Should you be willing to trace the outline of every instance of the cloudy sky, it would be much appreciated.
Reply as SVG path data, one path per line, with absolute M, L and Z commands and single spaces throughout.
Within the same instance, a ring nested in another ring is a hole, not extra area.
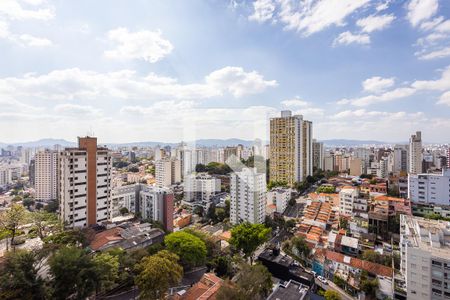
M 376 139 L 386 141 L 406 141 L 412 132 L 422 129 L 425 142 L 450 142 L 450 0 L 234 0 L 145 1 L 141 0 L 0 0 L 0 142 L 17 142 L 51 137 L 72 140 L 77 136 L 93 132 L 102 142 L 163 141 L 180 141 L 190 132 L 198 138 L 251 138 L 265 134 L 268 117 L 278 114 L 281 109 L 290 109 L 313 121 L 315 138 Z

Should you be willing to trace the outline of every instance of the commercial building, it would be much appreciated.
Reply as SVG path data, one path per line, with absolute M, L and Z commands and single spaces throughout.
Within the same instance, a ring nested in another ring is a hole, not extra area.
M 230 202 L 230 220 L 232 224 L 238 224 L 246 221 L 252 223 L 263 223 L 265 216 L 265 203 L 266 179 L 264 173 L 257 173 L 256 168 L 245 168 L 240 172 L 236 172 L 231 175 L 230 194 L 231 199 Z
M 400 269 L 406 281 L 407 297 L 408 300 L 437 299 L 446 299 L 450 298 L 450 223 L 441 221 L 431 220 L 411 216 L 401 215 L 400 220 L 400 239 L 401 261 Z
M 411 135 L 409 143 L 409 173 L 412 174 L 417 174 L 422 172 L 422 145 L 421 132 L 417 130 L 416 134 Z
M 281 117 L 271 118 L 270 123 L 270 171 L 269 173 L 271 181 L 280 181 L 288 183 L 290 185 L 301 181 L 313 173 L 312 122 L 304 120 L 301 115 L 292 115 L 291 111 L 281 111 Z
M 58 190 L 58 152 L 51 150 L 46 150 L 44 151 L 40 151 L 35 154 L 34 165 L 34 183 L 36 194 L 36 200 L 46 201 L 59 199 L 57 194 Z
M 59 164 L 59 190 L 58 194 L 60 209 L 60 217 L 62 221 L 66 223 L 68 227 L 85 227 L 101 223 L 109 219 L 111 172 L 112 167 L 111 152 L 106 148 L 97 146 L 97 138 L 93 137 L 78 137 L 78 148 L 66 148 L 60 153 Z
M 164 158 L 155 162 L 155 173 L 156 185 L 159 187 L 168 187 L 176 183 L 181 182 L 181 172 L 182 168 L 180 160 L 172 158 Z
M 411 201 L 419 203 L 445 205 L 450 205 L 450 169 L 444 169 L 441 174 L 410 174 L 408 177 L 408 196 Z

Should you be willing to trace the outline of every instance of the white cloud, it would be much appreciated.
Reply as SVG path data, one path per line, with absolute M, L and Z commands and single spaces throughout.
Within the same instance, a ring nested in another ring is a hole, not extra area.
M 382 2 L 376 6 L 376 11 L 378 11 L 378 12 L 386 10 L 386 9 L 390 7 L 389 6 L 391 2 L 391 0 L 387 0 L 383 2 Z
M 360 19 L 356 22 L 357 26 L 361 27 L 361 30 L 364 32 L 369 33 L 374 31 L 381 30 L 387 27 L 394 21 L 395 17 L 392 13 L 388 15 L 378 15 L 380 16 L 372 15 L 362 19 Z
M 249 20 L 254 21 L 261 23 L 272 19 L 274 12 L 276 8 L 274 1 L 270 0 L 257 0 L 253 2 L 254 13 L 248 17 Z
M 416 89 L 421 90 L 431 90 L 444 91 L 450 89 L 450 66 L 443 70 L 443 71 L 440 78 L 436 80 L 420 80 L 413 82 L 411 86 Z
M 370 92 L 377 93 L 382 92 L 389 88 L 393 86 L 395 82 L 394 78 L 383 78 L 378 76 L 374 76 L 363 81 L 362 84 L 364 90 Z
M 419 56 L 419 59 L 426 60 L 438 59 L 440 58 L 449 57 L 450 55 L 450 46 L 445 48 L 444 48 L 434 51 L 424 54 L 423 54 Z
M 277 86 L 277 82 L 274 80 L 266 81 L 261 74 L 255 71 L 250 72 L 246 72 L 240 67 L 229 67 L 229 66 L 213 72 L 206 77 L 206 83 L 211 86 L 219 90 L 226 90 L 236 97 L 240 97 L 246 94 L 254 94 L 262 92 L 268 87 L 273 87 Z
M 236 97 L 263 92 L 266 88 L 277 86 L 276 80 L 266 81 L 257 71 L 247 72 L 239 67 L 225 67 L 209 74 L 202 83 L 180 84 L 174 78 L 161 77 L 152 73 L 143 77 L 130 70 L 123 70 L 114 72 L 102 73 L 91 71 L 84 71 L 77 68 L 72 69 L 56 70 L 44 75 L 26 74 L 21 77 L 12 77 L 0 78 L 0 97 L 4 97 L 55 100 L 85 99 L 96 100 L 104 98 L 152 100 L 172 98 L 177 99 L 204 99 L 223 95 L 228 92 Z
M 0 20 L 0 38 L 8 38 L 10 35 L 8 23 L 5 22 Z
M 450 91 L 448 91 L 441 95 L 441 96 L 438 102 L 436 103 L 440 104 L 444 104 L 448 106 L 450 106 Z
M 90 117 L 95 116 L 97 117 L 101 115 L 100 110 L 91 106 L 87 106 L 72 104 L 70 104 L 66 103 L 68 104 L 63 104 L 57 105 L 54 109 L 55 112 L 63 115 L 77 117 L 77 118 L 82 117 Z
M 304 107 L 309 106 L 309 103 L 307 101 L 301 100 L 297 98 L 293 99 L 290 99 L 282 101 L 281 104 L 286 107 Z
M 0 16 L 2 15 L 12 20 L 27 20 L 31 19 L 40 20 L 48 20 L 54 18 L 55 15 L 53 7 L 40 8 L 34 9 L 24 9 L 20 3 L 16 0 L 0 0 Z M 43 4 L 41 3 L 37 3 L 36 5 Z
M 22 41 L 25 45 L 35 47 L 44 47 L 51 46 L 53 43 L 49 39 L 43 38 L 34 37 L 34 36 L 27 34 L 23 34 L 19 36 L 20 41 Z
M 418 25 L 422 22 L 428 20 L 435 15 L 438 9 L 438 0 L 411 0 L 408 5 L 407 8 L 408 11 L 407 16 L 410 22 L 414 27 Z
M 441 15 L 440 17 L 437 17 L 429 21 L 423 22 L 420 26 L 421 29 L 424 30 L 430 30 L 434 28 L 441 23 L 444 19 Z
M 370 44 L 370 36 L 366 34 L 354 34 L 348 31 L 341 33 L 333 42 L 333 46 L 342 45 L 348 45 L 353 43 L 366 45 L 364 44 Z
M 123 60 L 132 59 L 142 59 L 149 62 L 154 63 L 162 59 L 166 56 L 171 53 L 174 47 L 170 42 L 162 37 L 162 33 L 160 30 L 152 31 L 145 30 L 134 32 L 129 32 L 127 28 L 121 28 L 123 27 L 109 31 L 107 35 L 109 40 L 117 43 L 116 49 L 105 51 L 104 54 L 108 58 Z
M 408 97 L 412 95 L 416 92 L 416 89 L 408 87 L 402 88 L 397 88 L 391 91 L 386 92 L 379 95 L 371 95 L 358 98 L 350 99 L 342 99 L 337 102 L 337 104 L 351 104 L 355 106 L 366 106 L 378 103 L 384 102 L 388 102 Z
M 333 25 L 340 26 L 344 24 L 346 18 L 357 10 L 369 3 L 369 0 L 326 0 L 304 1 L 280 0 L 280 7 L 279 18 L 282 23 L 284 23 L 287 30 L 294 30 L 301 33 L 305 36 L 321 31 Z

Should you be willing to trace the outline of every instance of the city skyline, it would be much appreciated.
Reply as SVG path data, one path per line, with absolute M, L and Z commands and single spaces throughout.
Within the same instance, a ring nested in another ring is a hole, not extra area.
M 247 120 L 261 122 L 262 132 L 268 117 L 275 116 L 283 109 L 290 109 L 314 122 L 313 137 L 321 140 L 337 138 L 393 142 L 406 140 L 413 131 L 422 130 L 425 141 L 447 143 L 450 137 L 441 135 L 450 129 L 450 78 L 450 3 L 436 0 L 420 1 L 333 1 L 325 5 L 323 1 L 301 2 L 261 0 L 257 1 L 208 1 L 143 3 L 137 2 L 132 4 L 119 1 L 90 3 L 83 1 L 8 0 L 0 2 L 0 42 L 3 58 L 0 62 L 0 126 L 9 129 L 0 131 L 0 141 L 7 143 L 46 138 L 63 138 L 69 140 L 93 131 L 104 141 L 117 143 L 156 140 L 171 142 L 183 140 L 182 127 L 187 121 L 197 120 L 202 130 L 202 138 L 252 138 L 253 129 L 249 130 Z

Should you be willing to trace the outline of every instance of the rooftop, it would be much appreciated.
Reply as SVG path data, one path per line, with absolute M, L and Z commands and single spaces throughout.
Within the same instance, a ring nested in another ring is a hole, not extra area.
M 300 300 L 304 299 L 308 294 L 309 287 L 295 281 L 291 280 L 286 283 L 279 283 L 273 292 L 269 296 L 266 300 Z

